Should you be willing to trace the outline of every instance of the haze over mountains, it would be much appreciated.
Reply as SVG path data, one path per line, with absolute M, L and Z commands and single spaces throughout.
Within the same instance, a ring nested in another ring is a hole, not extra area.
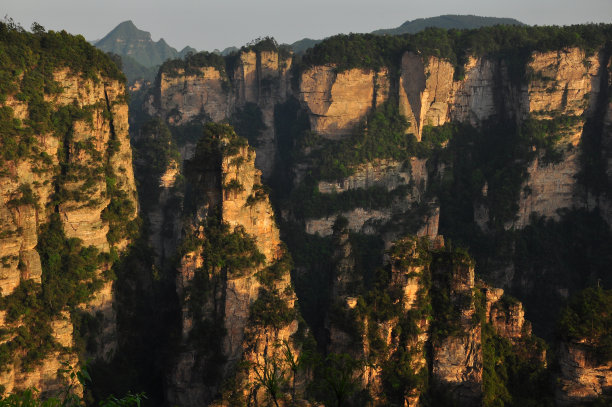
M 156 42 L 152 40 L 151 33 L 138 29 L 132 21 L 130 20 L 121 23 L 100 40 L 94 42 L 95 46 L 101 50 L 119 55 L 122 60 L 122 68 L 130 83 L 138 79 L 152 80 L 155 76 L 158 68 L 164 61 L 171 59 L 182 58 L 190 52 L 198 52 L 195 48 L 188 46 L 179 51 L 167 44 L 163 38 Z M 410 20 L 395 28 L 374 30 L 372 34 L 387 35 L 398 35 L 408 33 L 415 33 L 429 27 L 465 29 L 476 28 L 501 24 L 516 25 L 525 25 L 521 22 L 511 18 L 483 17 L 471 15 L 442 15 L 435 17 Z M 299 55 L 323 40 L 317 39 L 304 38 L 289 45 Z M 223 55 L 227 55 L 239 49 L 236 47 L 229 47 L 221 51 L 213 51 Z

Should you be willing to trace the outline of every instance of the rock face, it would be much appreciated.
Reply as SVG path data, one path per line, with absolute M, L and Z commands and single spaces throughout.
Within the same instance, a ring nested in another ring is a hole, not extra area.
M 204 116 L 214 121 L 221 121 L 229 116 L 232 95 L 229 91 L 229 84 L 228 79 L 224 78 L 225 72 L 221 72 L 214 67 L 194 68 L 195 73 L 185 73 L 185 69 L 177 69 L 171 72 L 161 72 L 159 80 L 159 109 L 163 116 L 167 117 L 170 123 L 177 125 L 185 124 L 199 117 Z
M 538 120 L 549 120 L 554 115 L 578 116 L 591 114 L 599 93 L 601 63 L 599 54 L 587 55 L 580 48 L 568 48 L 557 51 L 533 53 L 525 67 L 528 80 L 524 85 L 515 83 L 510 74 L 510 68 L 504 61 L 486 57 L 469 57 L 462 69 L 463 77 L 456 79 L 454 65 L 443 59 L 407 52 L 402 56 L 397 87 L 397 97 L 400 113 L 406 117 L 410 125 L 408 131 L 420 140 L 425 126 L 440 126 L 452 121 L 466 123 L 478 127 L 490 118 L 504 116 L 520 121 L 529 115 Z M 177 125 L 205 116 L 214 121 L 226 120 L 240 107 L 252 102 L 260 108 L 266 128 L 261 137 L 256 164 L 268 178 L 273 169 L 276 152 L 274 106 L 286 100 L 292 93 L 290 82 L 290 59 L 280 57 L 278 52 L 244 51 L 239 54 L 235 70 L 227 75 L 212 67 L 201 68 L 194 74 L 179 70 L 161 74 L 159 107 L 153 109 Z M 391 91 L 391 79 L 387 68 L 376 71 L 353 69 L 341 71 L 331 65 L 309 67 L 300 73 L 297 95 L 308 115 L 311 130 L 327 138 L 338 139 L 353 133 L 375 106 L 387 100 Z M 576 152 L 570 150 L 557 165 L 532 163 L 522 196 L 517 219 L 513 225 L 520 228 L 527 224 L 531 213 L 555 218 L 558 209 L 585 205 L 580 200 L 573 181 L 578 170 Z M 563 139 L 559 148 L 579 145 L 584 119 L 580 119 Z M 331 185 L 320 185 L 320 191 L 325 193 Z M 562 179 L 552 179 L 551 174 L 562 174 Z M 314 231 L 320 228 L 313 223 L 308 229 Z M 339 193 L 348 185 L 335 187 Z M 348 184 L 359 180 L 346 179 Z M 384 163 L 379 170 L 384 171 Z
M 442 261 L 443 267 L 434 266 L 432 270 L 433 290 L 449 290 L 449 301 L 458 313 L 458 321 L 449 321 L 454 327 L 451 332 L 458 330 L 460 334 L 451 335 L 434 338 L 433 343 L 433 376 L 440 385 L 448 389 L 462 405 L 476 405 L 480 399 L 482 391 L 482 377 L 483 361 L 481 339 L 481 327 L 474 317 L 476 304 L 472 298 L 475 285 L 474 266 L 468 259 L 452 255 Z M 449 272 L 449 266 L 452 271 L 450 278 L 444 275 Z
M 517 216 L 507 227 L 522 228 L 528 225 L 532 214 L 558 219 L 558 209 L 607 205 L 599 201 L 595 203 L 577 186 L 576 178 L 580 170 L 579 149 L 586 120 L 593 115 L 602 83 L 602 53 L 588 55 L 580 48 L 569 48 L 558 51 L 533 53 L 525 66 L 527 83 L 521 84 L 514 80 L 506 63 L 498 59 L 469 57 L 462 69 L 464 73 L 461 79 L 454 78 L 454 67 L 447 61 L 434 57 L 425 58 L 411 52 L 404 53 L 401 61 L 398 91 L 399 111 L 407 118 L 410 125 L 407 131 L 414 134 L 420 141 L 425 126 L 440 126 L 450 122 L 466 123 L 479 127 L 493 117 L 505 117 L 518 122 L 530 118 L 537 121 L 552 120 L 560 115 L 573 117 L 574 121 L 557 129 L 558 134 L 551 134 L 559 139 L 555 148 L 562 153 L 558 162 L 545 162 L 542 154 L 528 164 L 527 175 L 518 204 Z M 311 130 L 329 138 L 337 138 L 350 133 L 375 105 L 375 100 L 386 100 L 389 94 L 387 69 L 377 73 L 354 69 L 338 73 L 333 66 L 315 66 L 304 71 L 300 78 L 300 99 L 310 118 Z M 319 182 L 320 193 L 342 192 L 354 188 L 366 188 L 376 185 L 390 186 L 410 182 L 411 178 L 391 168 L 385 161 L 365 164 L 355 170 L 355 175 L 334 183 Z M 341 214 L 349 219 L 352 230 L 373 233 L 372 224 L 389 222 L 402 209 L 380 208 L 373 210 L 356 208 Z M 331 235 L 331 227 L 337 213 L 324 218 L 306 220 L 306 232 L 324 236 Z M 476 205 L 475 220 L 486 231 L 489 218 L 487 209 Z M 411 179 L 419 183 L 422 178 L 427 185 L 427 176 L 420 177 L 418 170 Z M 373 82 L 384 84 L 374 86 Z M 435 235 L 433 228 L 429 233 Z
M 307 70 L 301 74 L 299 96 L 310 113 L 311 130 L 325 137 L 334 139 L 351 134 L 376 104 L 380 104 L 388 98 L 389 92 L 389 77 L 386 69 L 377 72 L 359 69 L 351 69 L 340 72 L 333 66 L 316 66 Z
M 450 110 L 452 119 L 460 122 L 469 123 L 476 126 L 493 116 L 496 112 L 495 94 L 497 89 L 496 74 L 497 66 L 494 61 L 489 60 L 485 58 L 478 58 L 470 57 L 465 66 L 465 78 L 461 81 L 454 83 L 454 98 Z
M 412 406 L 420 406 L 420 397 L 428 388 L 427 381 L 440 395 L 445 394 L 460 405 L 482 405 L 484 355 L 482 330 L 490 326 L 498 336 L 518 346 L 531 337 L 530 324 L 524 318 L 522 303 L 506 298 L 502 289 L 491 288 L 475 279 L 473 261 L 466 255 L 445 249 L 442 237 L 438 236 L 433 240 L 413 238 L 406 238 L 396 241 L 389 251 L 389 286 L 382 289 L 389 295 L 396 308 L 386 311 L 387 317 L 381 319 L 368 312 L 367 300 L 358 307 L 356 298 L 363 289 L 364 279 L 355 272 L 354 254 L 345 229 L 336 228 L 334 238 L 335 243 L 332 307 L 325 324 L 330 334 L 329 352 L 345 352 L 360 360 L 368 360 L 378 367 L 365 367 L 356 376 L 377 405 L 401 404 Z M 403 384 L 392 382 L 400 373 L 392 370 L 395 360 L 404 360 L 406 354 L 410 355 L 410 366 L 415 377 Z M 534 353 L 535 363 L 543 363 L 544 356 Z M 533 350 L 525 348 L 527 354 Z
M 197 187 L 197 203 L 194 214 L 200 225 L 185 225 L 202 242 L 212 238 L 210 226 L 202 226 L 219 210 L 221 224 L 227 225 L 228 230 L 252 240 L 256 252 L 261 254 L 261 260 L 242 269 L 208 267 L 210 254 L 225 248 L 216 248 L 211 252 L 201 249 L 190 250 L 183 256 L 178 274 L 177 289 L 183 301 L 183 350 L 177 357 L 175 365 L 168 377 L 168 398 L 170 402 L 182 405 L 200 405 L 203 401 L 209 403 L 216 399 L 221 403 L 228 397 L 236 397 L 256 403 L 266 397 L 264 389 L 257 386 L 257 374 L 268 368 L 272 360 L 279 360 L 284 345 L 296 358 L 299 354 L 299 346 L 291 337 L 297 330 L 295 295 L 292 289 L 288 270 L 283 264 L 287 255 L 282 247 L 270 202 L 261 184 L 261 172 L 254 167 L 255 151 L 244 143 L 226 125 L 213 143 L 217 143 L 220 150 L 218 158 L 208 157 L 207 164 L 191 173 L 190 179 Z M 219 354 L 208 354 L 209 350 L 197 347 L 197 335 L 202 335 L 201 327 L 215 322 L 220 324 L 219 335 L 212 338 Z M 212 289 L 195 285 L 203 272 L 209 273 L 207 278 L 213 283 Z M 205 300 L 195 311 L 192 305 L 194 296 L 204 296 Z M 221 393 L 222 387 L 228 380 L 232 380 L 231 394 Z M 283 321 L 271 323 L 269 317 L 276 312 L 284 312 L 276 316 Z M 244 253 L 231 251 L 227 254 L 233 258 Z M 218 376 L 206 378 L 211 369 L 217 372 Z M 296 376 L 290 380 L 294 390 Z M 196 151 L 195 160 L 203 160 Z M 276 301 L 274 306 L 266 301 Z
M 262 172 L 264 177 L 270 177 L 273 170 L 276 157 L 276 146 L 275 121 L 274 117 L 276 105 L 284 102 L 291 93 L 290 79 L 291 57 L 274 51 L 249 51 L 240 53 L 240 61 L 233 74 L 236 90 L 235 107 L 241 107 L 248 103 L 255 103 L 261 111 L 263 123 L 265 127 L 258 139 L 256 165 Z
M 593 119 L 610 80 L 603 51 L 588 55 L 577 47 L 548 52 L 534 52 L 523 62 L 489 56 L 468 56 L 464 66 L 457 68 L 444 59 L 405 52 L 398 67 L 340 70 L 331 64 L 305 67 L 291 86 L 290 61 L 276 52 L 245 50 L 234 56 L 231 73 L 212 67 L 198 68 L 197 73 L 178 70 L 161 75 L 159 102 L 149 104 L 150 112 L 159 114 L 177 127 L 199 121 L 232 119 L 243 108 L 254 105 L 259 109 L 265 127 L 258 139 L 257 156 L 245 145 L 231 151 L 189 183 L 201 192 L 199 203 L 188 210 L 193 221 L 183 229 L 183 234 L 206 242 L 207 230 L 202 224 L 218 207 L 220 220 L 254 238 L 268 266 L 283 259 L 279 235 L 258 171 L 269 177 L 279 156 L 278 124 L 274 108 L 295 97 L 308 125 L 286 143 L 301 144 L 293 151 L 310 157 L 322 152 L 312 145 L 300 146 L 310 131 L 324 138 L 323 143 L 345 142 L 362 126 L 367 126 L 368 115 L 384 102 L 392 100 L 410 125 L 406 131 L 426 146 L 433 127 L 463 124 L 475 131 L 487 129 L 490 120 L 504 120 L 520 129 L 528 122 L 551 123 L 563 117 L 569 120 L 544 135 L 555 139 L 556 160 L 549 160 L 541 146 L 521 162 L 525 174 L 515 214 L 502 227 L 519 230 L 530 225 L 532 214 L 559 220 L 559 209 L 602 207 L 606 218 L 612 217 L 609 204 L 592 196 L 576 183 L 581 167 L 580 154 L 587 124 Z M 350 316 L 363 327 L 357 336 L 335 318 L 331 310 L 324 322 L 329 335 L 328 350 L 348 353 L 359 359 L 378 360 L 378 367 L 367 367 L 355 377 L 383 406 L 382 394 L 389 391 L 383 366 L 392 356 L 410 352 L 413 371 L 422 373 L 462 405 L 477 405 L 483 396 L 485 341 L 493 335 L 518 349 L 532 336 L 522 305 L 476 279 L 470 260 L 444 251 L 438 241 L 422 252 L 411 246 L 400 258 L 390 257 L 390 289 L 397 290 L 402 313 L 383 320 L 359 313 L 364 277 L 351 274 L 357 261 L 349 240 L 350 232 L 380 237 L 386 247 L 408 233 L 436 240 L 441 210 L 431 186 L 457 176 L 456 168 L 446 168 L 441 155 L 415 153 L 424 158 L 400 160 L 374 159 L 351 167 L 352 175 L 333 182 L 318 179 L 307 185 L 325 203 L 376 190 L 388 200 L 381 204 L 369 196 L 337 210 L 328 208 L 305 215 L 291 209 L 283 210 L 283 218 L 311 236 L 330 237 L 336 246 L 331 256 L 335 269 L 332 298 L 335 310 Z M 278 330 L 265 331 L 253 326 L 251 307 L 263 297 L 262 292 L 284 292 L 290 281 L 285 276 L 268 288 L 254 276 L 265 269 L 260 264 L 238 276 L 208 271 L 208 281 L 215 281 L 199 316 L 189 310 L 190 291 L 208 262 L 204 249 L 200 248 L 183 253 L 177 286 L 183 305 L 183 342 L 186 350 L 180 354 L 169 380 L 169 401 L 192 405 L 201 400 L 227 399 L 227 394 L 220 394 L 221 380 L 235 379 L 243 384 L 257 379 L 235 367 L 245 360 L 263 366 L 275 343 L 290 337 L 295 328 L 294 319 Z M 192 342 L 201 321 L 219 322 L 220 347 L 221 363 L 204 353 Z M 474 221 L 486 235 L 491 224 L 487 183 L 474 201 Z M 294 187 L 311 182 L 307 160 L 292 164 Z M 184 168 L 176 162 L 168 166 L 160 180 L 162 188 L 169 190 Z M 392 403 L 416 406 L 424 389 L 416 386 Z M 502 264 L 494 277 L 513 288 L 514 264 Z M 399 339 L 400 319 L 414 314 L 415 335 Z M 162 241 L 160 230 L 168 215 L 160 211 L 151 215 L 156 240 Z M 180 147 L 184 158 L 197 157 L 196 145 L 190 141 Z M 608 163 L 612 163 L 612 142 L 603 136 L 602 143 Z M 244 398 L 264 396 L 251 388 L 236 386 Z M 612 106 L 607 99 L 604 125 L 612 123 Z M 347 220 L 344 231 L 333 230 L 340 214 Z M 293 293 L 290 289 L 280 298 L 293 309 Z M 215 372 L 218 380 L 200 381 L 205 371 Z M 174 241 L 178 241 L 180 222 L 171 222 Z M 375 352 L 382 342 L 389 353 L 383 357 Z M 6 262 L 16 269 L 18 261 L 8 257 Z M 431 309 L 431 315 L 417 314 L 423 309 Z M 18 102 L 12 101 L 15 111 L 21 111 Z M 449 145 L 444 142 L 435 147 L 443 150 Z M 439 304 L 453 308 L 452 315 Z M 540 353 L 533 359 L 544 364 Z M 517 79 L 525 70 L 525 81 Z
M 560 113 L 564 115 L 579 116 L 586 111 L 589 107 L 594 105 L 598 91 L 599 80 L 598 75 L 600 64 L 598 53 L 590 56 L 586 55 L 585 51 L 577 48 L 569 48 L 553 52 L 534 53 L 527 66 L 527 73 L 531 77 L 523 97 L 526 97 L 524 109 L 530 113 L 535 113 L 542 117 L 550 117 L 551 112 Z
M 154 92 L 145 103 L 145 110 L 151 115 L 158 115 L 166 119 L 170 125 L 177 126 L 210 121 L 219 122 L 233 118 L 246 104 L 255 104 L 261 113 L 264 128 L 258 139 L 257 151 L 258 155 L 257 164 L 265 176 L 270 176 L 273 169 L 276 151 L 274 112 L 276 105 L 284 102 L 291 93 L 289 71 L 291 67 L 291 55 L 282 55 L 276 51 L 263 51 L 243 50 L 236 56 L 237 60 L 232 72 L 226 72 L 225 68 L 211 66 L 191 67 L 188 73 L 184 68 L 173 68 L 161 71 Z M 193 145 L 188 148 L 188 152 L 182 154 L 186 159 L 191 156 Z
M 556 399 L 557 404 L 563 406 L 576 405 L 592 401 L 596 399 L 603 394 L 608 394 L 612 386 L 612 361 L 605 364 L 598 363 L 589 346 L 579 343 L 562 343 L 559 352 L 559 362 L 561 373 L 560 383 L 557 388 Z
M 410 52 L 403 54 L 401 65 L 401 71 L 399 91 L 399 100 L 400 112 L 409 120 L 410 126 L 409 131 L 413 132 L 420 142 L 424 125 L 438 126 L 442 125 L 448 120 L 449 102 L 453 88 L 454 67 L 447 61 L 431 57 L 427 61 L 423 61 L 422 57 Z
M 69 116 L 65 135 L 57 131 L 32 135 L 38 154 L 3 162 L 0 178 L 0 256 L 2 260 L 0 287 L 4 297 L 9 296 L 24 284 L 35 283 L 40 284 L 43 271 L 37 247 L 42 228 L 49 223 L 52 215 L 58 214 L 66 238 L 79 240 L 81 247 L 93 247 L 107 255 L 113 246 L 120 253 L 129 241 L 121 234 L 109 241 L 109 220 L 105 216 L 114 197 L 106 177 L 112 178 L 114 191 L 121 191 L 128 212 L 124 213 L 126 223 L 137 216 L 136 190 L 132 166 L 132 156 L 128 131 L 128 107 L 125 101 L 125 85 L 118 80 L 99 76 L 86 79 L 66 68 L 54 70 L 53 77 L 61 90 L 56 93 L 43 96 L 53 112 L 73 110 L 83 112 Z M 2 368 L 0 383 L 8 393 L 34 386 L 43 392 L 53 391 L 64 385 L 57 372 L 65 361 L 76 368 L 78 359 L 72 348 L 74 343 L 72 323 L 66 309 L 49 321 L 55 348 L 31 366 L 29 371 L 23 371 L 18 357 Z M 108 360 L 112 356 L 116 343 L 112 282 L 106 280 L 90 300 L 78 307 L 93 316 L 99 315 L 102 330 L 97 334 L 98 348 L 94 356 Z M 9 97 L 2 105 L 12 107 L 15 119 L 25 120 L 29 118 L 26 104 Z M 11 336 L 24 322 L 3 320 L 3 327 Z M 104 260 L 95 272 L 99 276 L 110 267 L 110 263 Z
M 408 165 L 397 161 L 389 160 L 378 160 L 364 164 L 356 168 L 354 174 L 337 182 L 319 181 L 318 186 L 319 192 L 324 194 L 339 193 L 355 189 L 365 189 L 376 186 L 383 187 L 390 191 L 400 186 L 412 183 L 415 185 L 420 184 L 420 189 L 413 192 L 417 194 L 426 188 L 427 181 L 427 171 L 425 167 L 426 161 L 422 159 L 413 158 Z
M 318 234 L 322 236 L 328 236 L 332 234 L 332 227 L 338 215 L 345 217 L 348 221 L 348 229 L 355 232 L 373 235 L 378 233 L 384 227 L 392 233 L 385 239 L 390 241 L 396 239 L 398 234 L 413 233 L 423 236 L 436 236 L 437 232 L 439 213 L 439 208 L 436 202 L 427 200 L 425 193 L 428 183 L 428 172 L 426 166 L 427 161 L 415 157 L 404 163 L 392 160 L 377 160 L 358 166 L 354 171 L 353 175 L 335 182 L 319 181 L 318 189 L 321 194 L 330 196 L 360 189 L 381 188 L 396 196 L 388 206 L 380 209 L 359 207 L 340 213 L 335 213 L 325 217 L 305 220 L 305 231 L 310 234 Z M 409 218 L 406 213 L 418 212 L 416 224 L 398 228 L 388 227 L 393 223 L 399 226 L 398 218 Z M 414 212 L 414 206 L 421 206 L 421 210 Z

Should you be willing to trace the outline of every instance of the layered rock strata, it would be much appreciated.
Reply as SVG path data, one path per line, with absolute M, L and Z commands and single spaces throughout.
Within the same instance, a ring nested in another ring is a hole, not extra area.
M 265 176 L 270 176 L 274 166 L 276 147 L 274 113 L 276 105 L 285 101 L 290 93 L 290 80 L 291 56 L 283 55 L 276 51 L 263 51 L 243 50 L 236 56 L 237 62 L 232 71 L 227 72 L 225 67 L 206 66 L 193 68 L 187 73 L 183 67 L 160 72 L 157 85 L 153 93 L 145 103 L 145 110 L 151 115 L 159 115 L 167 120 L 170 125 L 179 126 L 210 121 L 220 122 L 231 119 L 238 110 L 248 104 L 255 104 L 261 113 L 264 128 L 258 138 L 257 153 L 258 151 L 257 165 Z M 191 157 L 192 146 L 181 155 L 186 158 Z
M 333 280 L 334 308 L 326 323 L 330 333 L 330 352 L 347 352 L 359 360 L 368 360 L 373 363 L 366 365 L 356 376 L 378 406 L 396 402 L 411 406 L 420 406 L 420 396 L 428 390 L 427 382 L 440 394 L 445 394 L 460 405 L 481 405 L 483 389 L 483 330 L 485 324 L 492 326 L 495 334 L 521 346 L 522 342 L 531 338 L 530 323 L 524 319 L 524 311 L 520 302 L 508 300 L 501 289 L 491 288 L 475 280 L 473 261 L 463 254 L 451 252 L 444 248 L 443 238 L 438 237 L 432 241 L 407 238 L 397 241 L 389 252 L 390 282 L 386 290 L 393 296 L 391 300 L 397 308 L 393 315 L 382 320 L 369 313 L 363 313 L 364 304 L 358 306 L 358 297 L 364 282 L 354 271 L 353 253 L 345 231 L 336 229 L 335 275 Z M 398 372 L 390 372 L 396 359 L 402 360 L 409 354 L 413 381 L 399 396 L 390 390 L 389 383 Z M 534 353 L 534 359 L 544 364 L 544 355 Z M 363 327 L 356 331 L 346 329 L 356 324 Z M 477 313 L 481 306 L 484 312 L 481 319 Z
M 291 336 L 298 330 L 296 299 L 292 289 L 288 271 L 283 264 L 287 255 L 282 247 L 270 202 L 261 184 L 261 171 L 255 168 L 255 151 L 241 142 L 229 127 L 223 127 L 217 141 L 220 152 L 216 159 L 209 157 L 207 163 L 189 176 L 199 197 L 193 216 L 199 226 L 185 225 L 189 233 L 194 234 L 198 241 L 206 242 L 208 228 L 202 225 L 218 211 L 221 221 L 230 231 L 253 241 L 255 251 L 261 254 L 261 260 L 242 269 L 208 268 L 210 253 L 200 248 L 190 250 L 183 255 L 177 278 L 177 290 L 183 302 L 183 347 L 168 378 L 168 400 L 181 405 L 200 405 L 203 401 L 209 403 L 216 399 L 222 404 L 224 399 L 234 397 L 256 403 L 268 397 L 263 387 L 257 386 L 259 374 L 281 359 L 282 351 L 287 350 L 297 358 L 300 349 Z M 218 336 L 211 339 L 219 346 L 213 356 L 197 346 L 197 335 L 203 335 L 195 331 L 203 323 L 219 323 Z M 208 273 L 207 279 L 215 286 L 194 291 L 201 273 Z M 205 300 L 194 310 L 191 297 L 204 296 Z M 281 322 L 270 323 L 271 314 L 282 311 Z M 233 383 L 228 393 L 222 392 L 222 385 L 229 380 Z M 207 379 L 205 371 L 215 369 L 219 376 Z M 245 253 L 229 252 L 229 256 L 240 256 Z M 295 376 L 290 383 L 295 390 Z M 195 161 L 204 158 L 196 154 Z M 266 301 L 276 301 L 274 306 Z
M 136 189 L 132 166 L 132 155 L 128 131 L 128 108 L 125 97 L 125 85 L 118 80 L 99 76 L 86 78 L 64 67 L 53 72 L 53 78 L 61 90 L 56 93 L 43 95 L 52 112 L 76 110 L 82 113 L 68 117 L 66 134 L 51 130 L 47 133 L 33 135 L 33 149 L 38 152 L 25 158 L 4 162 L 0 179 L 0 255 L 2 262 L 0 285 L 4 298 L 28 282 L 40 283 L 44 274 L 38 249 L 41 229 L 50 222 L 52 215 L 58 214 L 65 237 L 78 241 L 82 248 L 91 247 L 108 256 L 111 248 L 121 254 L 130 240 L 121 233 L 109 240 L 110 224 L 106 215 L 113 203 L 115 191 L 120 191 L 127 212 L 122 220 L 128 223 L 137 217 Z M 36 363 L 27 371 L 23 371 L 18 356 L 3 369 L 0 382 L 7 393 L 35 386 L 44 393 L 62 388 L 63 382 L 58 373 L 67 363 L 76 368 L 79 361 L 72 349 L 75 343 L 70 317 L 65 309 L 61 314 L 50 321 L 55 350 Z M 114 300 L 112 281 L 103 278 L 101 286 L 86 303 L 79 305 L 80 309 L 101 320 L 100 332 L 92 334 L 98 346 L 94 356 L 109 360 L 116 346 Z M 12 108 L 14 119 L 26 123 L 33 118 L 28 115 L 28 104 L 10 97 L 1 105 Z M 23 322 L 3 320 L 3 328 L 10 332 L 18 329 Z M 100 279 L 111 265 L 110 261 L 102 261 L 95 273 Z

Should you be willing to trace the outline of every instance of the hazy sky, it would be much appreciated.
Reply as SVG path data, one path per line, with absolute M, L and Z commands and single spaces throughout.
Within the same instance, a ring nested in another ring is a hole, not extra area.
M 240 46 L 255 38 L 268 35 L 274 36 L 279 42 L 290 43 L 305 37 L 320 38 L 339 33 L 368 32 L 375 29 L 396 27 L 407 20 L 444 14 L 474 14 L 483 16 L 512 17 L 529 24 L 547 25 L 552 24 L 561 25 L 590 22 L 612 22 L 612 0 L 481 0 L 221 0 L 2 0 L 1 16 L 8 15 L 28 29 L 34 20 L 48 29 L 61 30 L 83 35 L 89 40 L 99 39 L 122 21 L 132 20 L 140 29 L 151 32 L 154 41 L 162 37 L 172 46 L 179 50 L 188 44 L 200 50 L 222 49 L 233 45 Z

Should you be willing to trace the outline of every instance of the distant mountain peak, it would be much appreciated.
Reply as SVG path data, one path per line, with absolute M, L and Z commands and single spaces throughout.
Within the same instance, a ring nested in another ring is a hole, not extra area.
M 135 25 L 132 20 L 126 20 L 118 25 L 117 27 L 125 26 L 133 28 L 138 30 L 138 29 Z
M 180 56 L 179 52 L 174 48 L 168 45 L 166 41 L 162 38 L 157 42 L 153 41 L 150 33 L 139 29 L 131 20 L 127 20 L 118 25 L 103 38 L 96 43 L 96 46 L 106 52 L 111 52 L 119 55 L 123 57 L 129 57 L 145 67 L 149 68 L 154 66 L 161 65 L 165 60 L 177 58 Z
M 516 19 L 510 18 L 486 17 L 471 15 L 459 15 L 447 14 L 434 17 L 420 18 L 406 21 L 396 28 L 375 30 L 370 34 L 381 35 L 399 35 L 408 33 L 413 34 L 423 30 L 429 27 L 434 27 L 446 29 L 470 29 L 496 25 L 526 25 Z M 296 54 L 302 53 L 322 41 L 308 38 L 304 38 L 290 45 Z
M 138 29 L 132 20 L 128 20 L 119 24 L 97 43 L 100 43 L 108 38 L 119 38 L 123 39 L 130 38 L 136 38 L 148 40 L 151 40 L 151 35 L 149 32 Z
M 381 35 L 385 34 L 390 35 L 397 35 L 409 33 L 415 33 L 429 27 L 436 27 L 446 29 L 470 29 L 496 25 L 524 25 L 524 23 L 512 18 L 487 17 L 472 15 L 463 15 L 447 14 L 434 17 L 424 18 L 420 18 L 412 20 L 407 20 L 398 27 L 390 29 L 379 29 L 371 33 Z

